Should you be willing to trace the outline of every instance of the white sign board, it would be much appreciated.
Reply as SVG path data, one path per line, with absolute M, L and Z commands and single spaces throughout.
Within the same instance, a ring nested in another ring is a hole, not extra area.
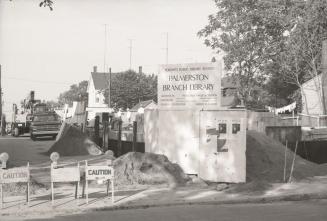
M 161 110 L 179 110 L 198 109 L 211 110 L 218 109 L 221 105 L 221 78 L 220 78 L 222 70 L 220 61 L 213 63 L 200 63 L 165 65 L 160 66 L 158 78 L 158 108 Z
M 80 172 L 78 167 L 74 167 L 70 168 L 56 168 L 58 169 L 52 168 L 51 171 L 51 182 L 79 182 L 80 180 Z
M 5 169 L 0 169 L 0 182 L 1 184 L 10 183 L 25 182 L 29 182 L 30 174 L 29 168 L 27 167 L 21 167 L 19 168 L 15 168 L 4 170 Z
M 87 166 L 86 171 L 86 180 L 106 180 L 113 179 L 114 175 L 114 171 L 113 167 L 108 166 L 104 166 L 96 165 L 94 166 Z

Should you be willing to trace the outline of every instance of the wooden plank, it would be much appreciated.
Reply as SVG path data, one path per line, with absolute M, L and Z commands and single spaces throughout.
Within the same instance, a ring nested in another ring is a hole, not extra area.
M 78 167 L 71 167 L 69 168 L 52 168 L 51 173 L 51 181 L 54 182 L 79 182 L 80 180 L 80 172 Z

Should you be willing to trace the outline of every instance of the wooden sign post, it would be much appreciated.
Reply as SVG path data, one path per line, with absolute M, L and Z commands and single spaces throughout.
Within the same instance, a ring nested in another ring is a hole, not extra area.
M 0 169 L 0 190 L 1 196 L 0 198 L 1 208 L 3 208 L 4 201 L 4 197 L 3 184 L 16 183 L 25 183 L 27 184 L 26 195 L 26 201 L 28 206 L 29 204 L 30 198 L 29 193 L 30 171 L 29 164 L 28 162 L 26 167 L 20 167 L 9 169 Z
M 85 185 L 86 201 L 87 205 L 88 203 L 88 181 L 91 180 L 95 181 L 96 180 L 102 180 L 107 181 L 107 191 L 106 189 L 107 197 L 109 194 L 109 185 L 111 182 L 111 193 L 112 203 L 114 203 L 114 170 L 112 166 L 104 165 L 98 165 L 88 166 L 88 162 L 86 160 L 85 163 Z
M 78 162 L 77 167 L 66 167 L 68 168 L 58 167 L 59 166 L 55 163 L 51 163 L 51 193 L 52 207 L 54 204 L 54 183 L 59 182 L 76 182 L 75 195 L 75 199 L 78 199 L 78 192 L 80 180 L 80 175 L 79 164 Z

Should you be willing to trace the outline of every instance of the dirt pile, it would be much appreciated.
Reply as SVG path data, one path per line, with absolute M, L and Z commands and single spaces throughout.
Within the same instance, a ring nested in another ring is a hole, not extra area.
M 176 164 L 171 163 L 166 156 L 152 153 L 146 153 L 130 152 L 118 158 L 114 161 L 115 175 L 115 181 L 117 185 L 132 185 L 139 184 L 143 185 L 164 184 L 168 184 L 169 186 L 173 186 L 184 185 L 189 179 L 184 173 L 180 166 Z
M 81 132 L 78 128 L 70 125 L 66 125 L 62 132 L 60 137 L 51 147 L 48 151 L 47 154 L 49 155 L 53 152 L 57 152 L 62 156 L 68 156 L 91 155 L 98 155 L 102 154 L 102 150 L 101 152 L 99 145 L 98 147 L 94 142 L 90 140 L 86 134 Z
M 285 146 L 269 137 L 261 133 L 254 131 L 247 131 L 247 148 L 246 152 L 247 164 L 247 182 L 255 181 L 262 182 L 283 182 Z M 327 175 L 327 165 L 319 165 L 311 162 L 304 159 L 297 155 L 295 159 L 294 169 L 293 173 L 292 180 L 298 180 L 303 179 L 309 177 L 321 175 Z M 287 154 L 286 179 L 290 176 L 291 167 L 293 159 L 294 154 L 291 150 L 287 150 Z

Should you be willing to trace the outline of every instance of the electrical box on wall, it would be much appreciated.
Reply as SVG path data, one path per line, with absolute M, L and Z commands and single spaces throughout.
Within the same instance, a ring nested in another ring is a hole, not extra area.
M 212 111 L 200 111 L 200 135 L 199 150 L 200 162 L 199 175 L 202 179 L 217 182 L 232 182 L 237 183 L 246 181 L 246 121 L 246 110 L 214 110 Z

